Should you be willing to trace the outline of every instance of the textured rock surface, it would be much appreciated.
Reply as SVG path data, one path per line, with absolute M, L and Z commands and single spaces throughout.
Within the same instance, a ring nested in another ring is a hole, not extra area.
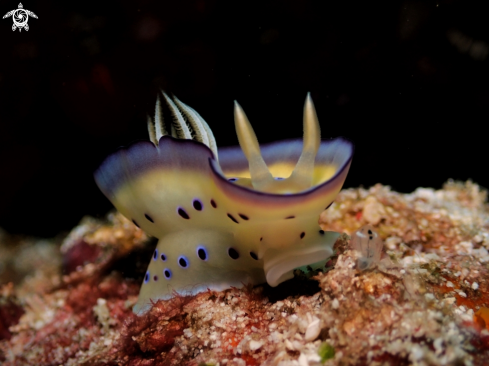
M 110 214 L 106 223 L 87 218 L 75 228 L 59 247 L 55 241 L 37 241 L 0 235 L 0 272 L 2 288 L 0 294 L 0 362 L 5 365 L 117 365 L 308 365 L 484 365 L 489 355 L 489 286 L 488 282 L 489 214 L 485 192 L 472 182 L 462 183 L 448 182 L 441 191 L 421 188 L 410 194 L 399 194 L 380 184 L 368 189 L 350 189 L 342 191 L 333 205 L 320 216 L 319 223 L 322 228 L 351 234 L 364 224 L 371 224 L 385 242 L 384 253 L 390 260 L 361 272 L 356 266 L 358 253 L 348 249 L 349 236 L 342 236 L 336 244 L 337 253 L 326 265 L 326 271 L 304 276 L 298 272 L 296 278 L 272 290 L 267 286 L 202 293 L 193 297 L 180 297 L 156 303 L 146 315 L 137 318 L 131 311 L 155 243 L 120 214 Z

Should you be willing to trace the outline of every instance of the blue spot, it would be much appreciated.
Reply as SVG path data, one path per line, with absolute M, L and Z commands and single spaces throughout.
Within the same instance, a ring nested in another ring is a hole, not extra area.
M 196 210 L 201 211 L 203 209 L 203 205 L 201 201 L 197 199 L 194 199 L 193 204 L 193 206 Z
M 155 249 L 153 257 L 153 260 L 157 260 L 158 256 L 158 249 Z
M 172 277 L 172 273 L 170 269 L 166 268 L 165 268 L 163 272 L 165 278 L 168 280 Z
M 228 181 L 233 182 L 237 181 L 237 178 L 229 178 Z
M 232 215 L 228 213 L 227 216 L 234 222 L 238 224 L 240 223 L 232 216 Z
M 188 220 L 189 219 L 190 219 L 189 215 L 187 213 L 183 208 L 179 207 L 177 209 L 177 213 L 183 218 Z
M 178 263 L 181 268 L 187 268 L 189 265 L 189 260 L 184 256 L 180 256 L 178 259 Z
M 167 259 L 167 258 L 165 254 L 164 255 L 162 252 L 160 257 L 162 261 L 166 261 Z
M 239 257 L 239 253 L 236 249 L 232 248 L 228 248 L 228 254 L 232 259 L 237 260 Z
M 208 253 L 206 248 L 202 246 L 198 246 L 197 249 L 197 253 L 198 257 L 202 260 L 207 261 L 208 257 Z
M 144 278 L 144 283 L 148 283 L 149 281 L 150 274 L 149 271 L 147 271 Z

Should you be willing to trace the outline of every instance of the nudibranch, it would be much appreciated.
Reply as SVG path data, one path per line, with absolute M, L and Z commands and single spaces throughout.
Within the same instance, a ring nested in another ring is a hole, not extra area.
M 194 294 L 208 289 L 221 290 L 234 286 L 266 283 L 275 286 L 292 277 L 294 268 L 324 262 L 332 253 L 332 247 L 339 233 L 322 231 L 318 223 L 319 214 L 331 205 L 343 184 L 350 166 L 353 153 L 353 144 L 342 138 L 321 141 L 319 125 L 313 103 L 309 93 L 305 102 L 303 120 L 304 138 L 275 142 L 260 146 L 242 107 L 235 101 L 234 120 L 240 147 L 217 148 L 215 139 L 208 125 L 196 111 L 176 98 L 162 93 L 163 100 L 172 116 L 171 123 L 163 121 L 162 100 L 158 96 L 154 119 L 148 118 L 148 128 L 151 141 L 140 141 L 119 150 L 105 159 L 94 175 L 97 185 L 119 211 L 143 230 L 159 240 L 144 278 L 137 303 L 132 311 L 138 314 L 146 312 L 156 300 L 169 298 L 176 294 Z

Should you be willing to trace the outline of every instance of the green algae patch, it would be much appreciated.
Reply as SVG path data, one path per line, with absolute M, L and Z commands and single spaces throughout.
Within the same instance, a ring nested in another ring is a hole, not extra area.
M 325 342 L 321 344 L 318 350 L 318 354 L 321 358 L 321 362 L 325 362 L 327 360 L 334 358 L 335 354 L 335 350 L 334 347 L 329 344 Z

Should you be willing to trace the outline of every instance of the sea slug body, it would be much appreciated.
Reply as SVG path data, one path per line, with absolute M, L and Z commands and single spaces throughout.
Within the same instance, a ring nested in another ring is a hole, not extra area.
M 236 102 L 234 116 L 240 147 L 217 148 L 216 141 L 208 125 L 197 112 L 174 97 L 169 97 L 163 92 L 163 98 L 173 117 L 170 123 L 163 120 L 161 99 L 157 99 L 155 119 L 148 119 L 150 141 L 137 142 L 108 156 L 94 174 L 97 185 L 120 212 L 146 232 L 159 240 L 143 281 L 138 301 L 133 310 L 140 315 L 151 307 L 151 301 L 172 297 L 174 293 L 192 294 L 209 289 L 215 290 L 267 282 L 273 286 L 293 277 L 293 270 L 298 267 L 323 261 L 332 254 L 332 247 L 339 233 L 321 231 L 317 221 L 320 213 L 332 203 L 343 184 L 350 166 L 353 153 L 353 144 L 342 138 L 321 141 L 319 125 L 312 99 L 307 96 L 304 108 L 304 138 L 276 142 L 260 146 L 253 130 L 242 108 Z

